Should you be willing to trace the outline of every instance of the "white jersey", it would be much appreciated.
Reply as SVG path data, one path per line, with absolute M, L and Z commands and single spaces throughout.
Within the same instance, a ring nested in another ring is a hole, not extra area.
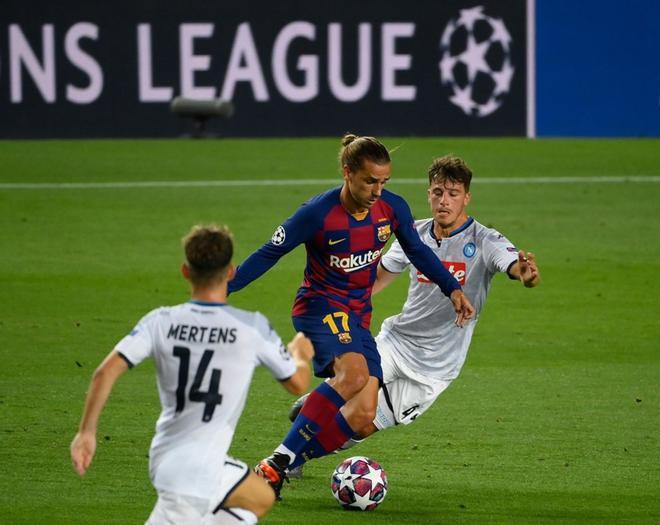
M 287 380 L 297 370 L 285 346 L 261 313 L 244 311 L 225 304 L 191 301 L 177 306 L 159 308 L 146 315 L 129 335 L 123 338 L 115 348 L 132 367 L 150 356 L 154 359 L 157 372 L 157 384 L 162 408 L 150 450 L 150 476 L 156 490 L 210 499 L 220 483 L 220 473 L 238 421 L 244 406 L 255 366 L 265 365 L 277 380 Z
M 476 310 L 474 320 L 462 328 L 454 324 L 456 314 L 450 300 L 442 294 L 441 290 L 412 265 L 396 240 L 380 262 L 384 268 L 393 273 L 401 273 L 410 265 L 410 281 L 407 299 L 401 313 L 386 319 L 381 326 L 381 334 L 390 338 L 397 360 L 405 366 L 413 376 L 443 380 L 451 380 L 457 377 L 464 363 L 478 316 L 485 302 L 494 275 L 498 272 L 507 272 L 513 263 L 517 262 L 517 249 L 500 233 L 469 218 L 465 224 L 446 238 L 437 239 L 433 232 L 433 219 L 416 221 L 415 226 L 423 242 L 433 249 L 439 260 L 458 281 Z

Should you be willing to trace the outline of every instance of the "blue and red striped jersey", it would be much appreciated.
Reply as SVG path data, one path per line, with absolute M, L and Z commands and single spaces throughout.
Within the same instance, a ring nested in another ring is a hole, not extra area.
M 229 292 L 238 291 L 270 269 L 280 258 L 303 242 L 307 252 L 307 262 L 302 283 L 298 291 L 292 313 L 293 317 L 305 313 L 308 300 L 321 296 L 338 309 L 358 315 L 364 328 L 369 328 L 371 317 L 371 290 L 377 275 L 377 267 L 383 250 L 392 233 L 396 236 L 404 251 L 414 265 L 439 286 L 447 296 L 461 285 L 443 266 L 429 247 L 422 242 L 415 228 L 411 211 L 404 199 L 386 189 L 364 217 L 358 219 L 345 210 L 340 201 L 341 186 L 315 196 L 305 203 L 275 231 L 271 239 L 251 255 L 238 267 L 236 275 L 229 283 Z

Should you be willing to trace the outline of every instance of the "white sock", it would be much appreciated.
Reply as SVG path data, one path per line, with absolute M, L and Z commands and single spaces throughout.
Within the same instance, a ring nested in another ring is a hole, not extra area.
M 279 454 L 285 455 L 289 457 L 289 464 L 290 464 L 295 460 L 296 456 L 297 455 L 281 443 L 274 451 L 274 453 Z

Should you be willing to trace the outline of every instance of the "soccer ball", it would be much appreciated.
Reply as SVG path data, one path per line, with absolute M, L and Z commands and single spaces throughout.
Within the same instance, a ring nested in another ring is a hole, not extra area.
M 387 474 L 378 463 L 364 456 L 355 456 L 345 460 L 336 467 L 331 477 L 331 489 L 333 495 L 344 509 L 368 511 L 373 510 L 383 502 L 388 490 L 388 483 Z
M 469 116 L 484 117 L 493 113 L 502 105 L 504 96 L 509 92 L 515 69 L 511 61 L 511 37 L 502 19 L 485 15 L 483 6 L 477 6 L 469 9 L 462 9 L 458 18 L 450 20 L 443 33 L 440 44 L 442 55 L 439 65 L 441 83 L 451 89 L 450 101 Z

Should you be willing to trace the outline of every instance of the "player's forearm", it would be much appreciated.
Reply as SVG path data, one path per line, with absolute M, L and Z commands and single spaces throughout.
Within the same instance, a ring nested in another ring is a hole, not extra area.
M 296 371 L 293 376 L 286 381 L 283 385 L 286 390 L 295 395 L 299 395 L 305 392 L 308 388 L 311 381 L 311 377 L 310 362 L 314 355 L 314 348 L 311 342 L 303 333 L 299 332 L 287 346 L 294 360 L 296 367 Z
M 307 391 L 308 388 L 311 381 L 311 371 L 308 362 L 296 360 L 297 367 L 295 374 L 285 382 L 283 384 L 284 388 L 290 393 L 294 395 L 300 395 Z
M 90 384 L 86 399 L 82 418 L 79 427 L 80 433 L 96 433 L 99 417 L 111 392 L 113 384 L 107 379 L 107 374 L 99 373 L 97 369 Z
M 274 248 L 271 243 L 267 243 L 249 256 L 244 262 L 240 264 L 233 279 L 228 284 L 228 291 L 232 293 L 240 290 L 261 276 L 274 266 L 277 262 L 286 252 Z
M 391 284 L 396 278 L 400 274 L 396 273 L 393 273 L 385 269 L 383 265 L 379 264 L 377 271 L 377 278 L 372 289 L 372 295 L 377 294 Z
M 99 417 L 116 381 L 125 371 L 128 367 L 126 363 L 116 352 L 112 352 L 96 370 L 93 375 L 86 398 L 83 413 L 79 427 L 80 433 L 95 433 L 97 428 Z
M 453 291 L 462 289 L 459 283 L 454 277 L 438 260 L 429 247 L 420 243 L 420 247 L 405 252 L 412 263 L 412 264 L 424 274 L 428 278 L 438 285 L 444 294 L 449 298 Z

